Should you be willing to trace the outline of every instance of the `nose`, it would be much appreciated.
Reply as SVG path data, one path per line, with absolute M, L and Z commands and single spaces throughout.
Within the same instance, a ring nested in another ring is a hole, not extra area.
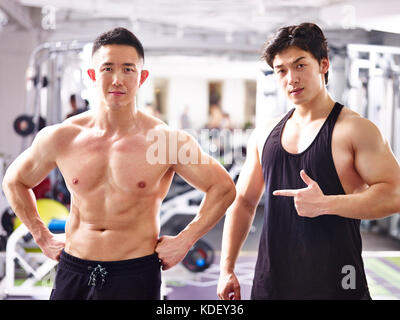
M 293 86 L 294 85 L 298 84 L 299 83 L 299 79 L 297 73 L 293 71 L 289 70 L 287 73 L 288 80 L 288 84 Z
M 122 84 L 122 76 L 119 72 L 115 72 L 113 75 L 112 81 L 112 85 L 117 86 L 121 86 Z

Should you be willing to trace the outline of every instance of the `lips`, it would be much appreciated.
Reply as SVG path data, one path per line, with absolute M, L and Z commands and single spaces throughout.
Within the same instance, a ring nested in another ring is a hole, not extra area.
M 297 95 L 301 93 L 304 89 L 305 88 L 296 88 L 290 91 L 291 96 L 292 95 Z
M 115 96 L 121 96 L 125 94 L 124 92 L 118 91 L 112 91 L 108 93 Z

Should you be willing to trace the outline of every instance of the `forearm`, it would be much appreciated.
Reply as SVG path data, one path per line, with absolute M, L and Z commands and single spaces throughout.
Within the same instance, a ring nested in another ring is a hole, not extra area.
M 223 233 L 222 242 L 220 266 L 221 270 L 227 272 L 233 272 L 238 255 L 248 234 L 254 218 L 257 205 L 251 204 L 249 203 L 239 196 L 235 201 L 226 215 Z
M 21 221 L 29 230 L 36 241 L 39 242 L 49 234 L 49 230 L 41 219 L 38 212 L 36 204 L 36 199 L 34 194 L 32 190 L 28 187 L 17 181 L 13 180 L 5 179 L 3 183 L 3 189 L 9 203 L 12 209 Z
M 377 219 L 385 217 L 394 213 L 400 212 L 400 194 L 399 187 L 388 183 L 379 183 L 372 185 L 362 192 L 353 194 L 341 195 L 326 196 L 324 201 L 325 203 L 323 213 L 326 214 L 334 214 L 348 218 L 363 219 Z
M 228 183 L 224 186 L 219 184 L 211 187 L 206 193 L 201 205 L 198 213 L 185 229 L 180 232 L 179 236 L 189 248 L 205 234 L 216 225 L 218 221 L 222 218 L 226 211 L 233 201 L 235 197 L 235 189 L 233 184 Z

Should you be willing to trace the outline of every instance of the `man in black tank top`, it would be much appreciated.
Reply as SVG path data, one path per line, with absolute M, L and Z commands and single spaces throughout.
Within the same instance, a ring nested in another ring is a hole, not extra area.
M 400 211 L 400 167 L 387 142 L 373 123 L 333 100 L 327 91 L 329 62 L 327 50 L 327 42 L 321 29 L 313 23 L 304 23 L 300 25 L 281 28 L 265 48 L 263 57 L 273 69 L 281 88 L 295 107 L 282 117 L 272 120 L 264 127 L 256 128 L 248 141 L 247 156 L 237 183 L 237 196 L 226 217 L 223 235 L 221 259 L 221 271 L 218 287 L 218 296 L 222 299 L 240 299 L 240 285 L 234 271 L 235 262 L 252 223 L 257 205 L 265 189 L 264 220 L 251 295 L 251 299 L 370 299 L 361 253 L 362 245 L 359 227 L 361 219 L 378 219 Z

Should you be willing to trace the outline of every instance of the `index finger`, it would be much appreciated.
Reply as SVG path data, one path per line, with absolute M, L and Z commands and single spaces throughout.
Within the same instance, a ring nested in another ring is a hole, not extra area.
M 294 197 L 296 195 L 297 189 L 287 189 L 285 190 L 279 190 L 273 191 L 273 195 L 275 196 L 279 196 Z

